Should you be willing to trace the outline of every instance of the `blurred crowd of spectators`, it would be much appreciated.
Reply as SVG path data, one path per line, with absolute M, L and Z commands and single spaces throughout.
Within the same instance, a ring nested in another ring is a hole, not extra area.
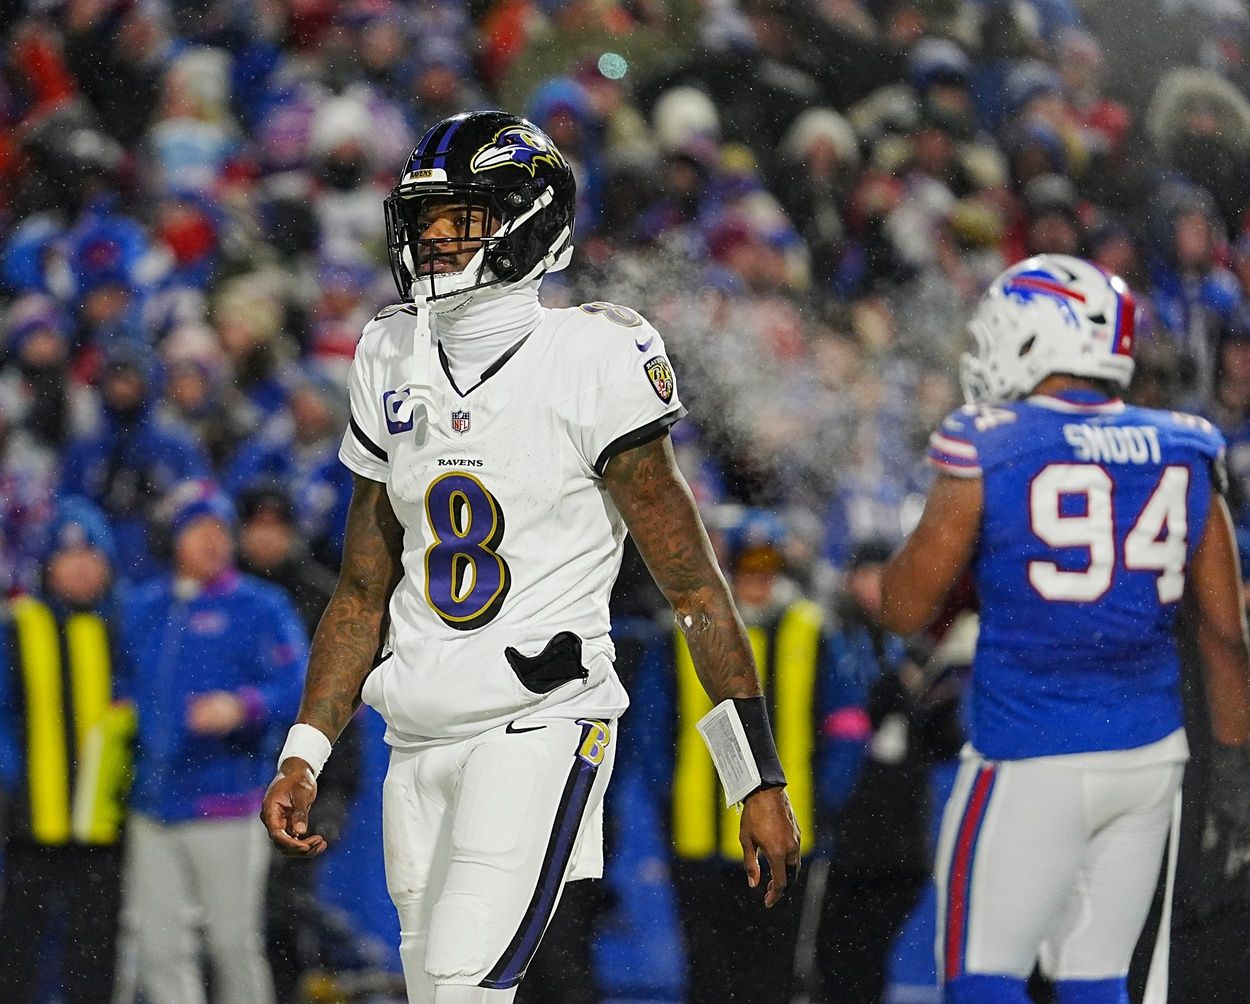
M 177 526 L 162 501 L 183 480 L 213 478 L 237 506 L 241 568 L 284 585 L 310 629 L 325 602 L 341 546 L 351 478 L 336 456 L 347 414 L 344 378 L 363 324 L 396 295 L 386 262 L 382 202 L 423 130 L 459 110 L 496 106 L 527 115 L 552 136 L 573 165 L 580 188 L 574 266 L 544 282 L 548 306 L 612 300 L 640 310 L 663 331 L 693 417 L 673 430 L 680 461 L 715 532 L 736 503 L 785 518 L 778 548 L 806 594 L 835 609 L 839 575 L 853 588 L 858 554 L 886 552 L 915 518 L 929 476 L 921 460 L 929 431 L 959 399 L 956 375 L 968 314 L 996 272 L 1033 252 L 1079 253 L 1124 276 L 1137 296 L 1137 401 L 1206 414 L 1228 436 L 1234 510 L 1250 542 L 1250 24 L 1244 0 L 325 0 L 9 0 L 0 11 L 0 597 L 39 592 L 56 545 L 56 498 L 82 494 L 109 517 L 109 557 L 126 585 L 148 580 L 165 566 Z M 660 603 L 633 561 L 616 596 L 617 614 L 651 613 Z M 287 951 L 278 995 L 304 962 Z
M 363 322 L 395 295 L 385 265 L 380 205 L 415 138 L 447 113 L 495 104 L 525 113 L 550 133 L 573 163 L 579 180 L 578 268 L 546 283 L 549 304 L 615 299 L 647 312 L 668 338 L 696 420 L 681 434 L 683 461 L 703 502 L 734 499 L 788 511 L 796 530 L 795 561 L 838 569 L 859 540 L 900 535 L 923 488 L 922 445 L 929 428 L 958 398 L 953 378 L 967 314 L 989 279 L 1006 264 L 1042 250 L 1086 255 L 1127 278 L 1140 302 L 1139 398 L 1208 413 L 1229 435 L 1235 481 L 1250 484 L 1250 240 L 1241 233 L 1250 192 L 1250 103 L 1244 95 L 1250 22 L 1236 0 L 1138 0 L 1082 13 L 1074 0 L 570 0 L 432 1 L 224 0 L 184 3 L 73 0 L 9 7 L 0 98 L 0 350 L 0 589 L 32 587 L 56 485 L 93 497 L 118 524 L 121 567 L 134 579 L 151 571 L 147 526 L 155 499 L 179 478 L 213 474 L 234 494 L 264 477 L 289 491 L 303 535 L 326 563 L 335 564 L 350 483 L 334 452 L 344 418 L 342 379 Z
M 1036 251 L 1084 254 L 1126 278 L 1139 300 L 1138 400 L 1204 412 L 1226 431 L 1236 487 L 1250 488 L 1250 131 L 1250 21 L 1241 0 L 1132 0 L 1083 8 L 1079 0 L 35 0 L 1 6 L 0 149 L 0 591 L 33 588 L 57 486 L 96 500 L 114 521 L 123 573 L 140 580 L 153 570 L 149 525 L 154 501 L 180 478 L 213 475 L 234 495 L 262 480 L 283 488 L 315 557 L 336 564 L 351 481 L 334 456 L 345 417 L 343 378 L 362 324 L 395 295 L 385 263 L 381 202 L 422 130 L 454 111 L 496 105 L 529 115 L 572 161 L 580 185 L 576 267 L 546 282 L 548 305 L 614 299 L 644 311 L 665 333 L 695 419 L 677 431 L 682 461 L 702 503 L 734 500 L 786 512 L 794 532 L 791 559 L 802 567 L 839 570 L 859 541 L 902 534 L 925 486 L 921 447 L 930 428 L 958 399 L 955 375 L 965 319 L 984 286 L 1004 266 Z

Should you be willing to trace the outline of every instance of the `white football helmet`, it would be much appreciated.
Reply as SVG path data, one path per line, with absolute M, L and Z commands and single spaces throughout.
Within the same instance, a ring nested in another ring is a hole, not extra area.
M 1133 357 L 1135 301 L 1126 284 L 1119 278 L 1080 258 L 1048 253 L 1022 261 L 1002 273 L 985 293 L 968 325 L 975 346 L 961 358 L 961 384 L 969 404 L 998 404 L 1025 396 L 1050 374 L 1063 374 L 1108 381 L 1123 389 L 1129 385 L 1134 369 Z

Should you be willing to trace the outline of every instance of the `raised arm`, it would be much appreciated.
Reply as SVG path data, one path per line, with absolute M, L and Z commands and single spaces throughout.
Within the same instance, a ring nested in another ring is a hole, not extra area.
M 939 474 L 934 481 L 919 522 L 902 546 L 885 566 L 882 582 L 882 620 L 885 627 L 898 634 L 909 635 L 926 627 L 938 613 L 945 598 L 971 560 L 979 534 L 983 502 L 983 489 L 981 478 L 962 478 Z
M 340 579 L 313 636 L 305 685 L 297 722 L 319 730 L 330 743 L 336 740 L 360 704 L 360 691 L 383 643 L 389 598 L 402 575 L 403 529 L 393 511 L 384 484 L 356 475 L 348 515 Z M 260 814 L 274 843 L 285 853 L 315 855 L 325 849 L 325 841 L 317 835 L 306 836 L 308 811 L 316 795 L 316 778 L 309 762 L 291 755 L 281 762 L 279 774 L 267 790 Z
M 761 689 L 746 633 L 719 569 L 689 488 L 676 465 L 669 439 L 666 435 L 618 455 L 609 462 L 603 479 L 657 585 L 673 607 L 678 626 L 685 637 L 698 678 L 713 702 L 760 695 Z M 764 904 L 771 906 L 781 898 L 787 884 L 786 867 L 798 868 L 800 835 L 783 788 L 759 789 L 745 800 L 740 835 L 749 882 L 753 888 L 760 880 L 757 850 L 763 850 L 769 862 L 770 878 Z

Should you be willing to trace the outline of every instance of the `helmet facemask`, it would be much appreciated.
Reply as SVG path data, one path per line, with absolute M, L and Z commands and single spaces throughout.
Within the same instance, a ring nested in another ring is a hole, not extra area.
M 503 280 L 488 270 L 485 249 L 500 242 L 498 234 L 504 224 L 501 209 L 489 193 L 434 186 L 422 186 L 411 195 L 403 195 L 398 188 L 385 202 L 389 257 L 397 286 L 409 301 L 429 303 L 500 284 Z
M 396 285 L 410 302 L 427 303 L 436 313 L 457 308 L 489 289 L 493 296 L 566 265 L 570 256 L 569 229 L 565 226 L 548 247 L 538 247 L 541 215 L 553 201 L 550 187 L 534 195 L 527 186 L 503 190 L 467 185 L 424 185 L 397 188 L 385 202 L 389 256 Z M 425 236 L 438 218 L 444 222 L 435 236 Z
M 959 381 L 967 405 L 979 406 L 997 403 L 991 390 L 990 381 L 983 359 L 990 350 L 986 337 L 980 326 L 973 322 L 968 329 L 973 343 L 970 350 L 962 354 L 959 361 Z
M 1031 309 L 1022 310 L 1007 297 L 991 292 L 982 302 L 967 327 L 972 339 L 971 351 L 964 353 L 960 361 L 960 383 L 967 403 L 978 406 L 993 406 L 1020 399 L 1028 394 L 1046 376 L 1060 371 L 1053 366 L 1056 356 L 1054 331 L 1059 322 L 1054 318 L 1058 313 L 1053 300 L 1043 300 Z

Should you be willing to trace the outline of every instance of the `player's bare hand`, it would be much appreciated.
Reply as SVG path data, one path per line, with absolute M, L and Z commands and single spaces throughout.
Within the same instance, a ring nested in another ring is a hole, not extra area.
M 800 860 L 800 832 L 784 788 L 769 788 L 749 795 L 744 804 L 740 826 L 740 836 L 749 886 L 757 888 L 761 880 L 759 856 L 762 852 L 768 863 L 769 878 L 764 901 L 765 907 L 773 907 L 785 894 L 789 883 L 797 878 Z
M 271 783 L 264 796 L 260 815 L 271 840 L 284 855 L 296 857 L 314 857 L 323 852 L 328 845 L 322 836 L 308 833 L 308 817 L 310 808 L 317 795 L 317 783 L 311 767 L 299 757 L 289 757 L 282 763 L 280 772 Z

